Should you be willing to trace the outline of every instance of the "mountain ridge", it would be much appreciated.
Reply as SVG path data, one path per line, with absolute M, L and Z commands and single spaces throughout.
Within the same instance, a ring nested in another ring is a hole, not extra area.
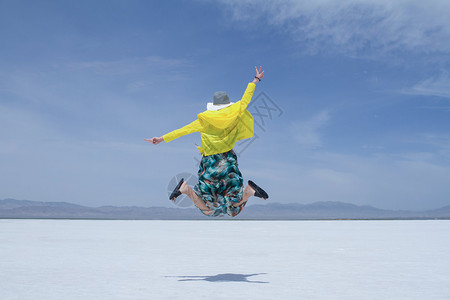
M 136 206 L 110 206 L 91 207 L 65 202 L 47 202 L 24 200 L 8 199 L 0 200 L 0 218 L 34 218 L 41 219 L 45 218 L 56 219 L 119 219 L 142 220 L 165 220 L 188 219 L 206 219 L 197 208 L 142 207 Z M 283 204 L 279 203 L 255 204 L 247 206 L 235 219 L 282 220 L 305 220 L 328 219 L 450 219 L 450 205 L 431 210 L 418 211 L 381 209 L 367 205 L 359 205 L 335 201 L 323 201 L 306 204 L 294 203 Z

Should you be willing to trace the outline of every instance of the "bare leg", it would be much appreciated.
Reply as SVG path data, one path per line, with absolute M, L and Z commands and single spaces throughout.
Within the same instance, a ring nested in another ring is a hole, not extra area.
M 180 188 L 180 192 L 187 195 L 193 202 L 195 206 L 201 210 L 206 214 L 208 214 L 212 213 L 212 209 L 211 211 L 206 205 L 192 189 L 187 183 L 188 182 L 184 181 Z
M 241 201 L 237 203 L 233 203 L 233 206 L 236 207 L 237 207 L 247 202 L 249 198 L 255 194 L 255 190 L 248 185 L 247 185 L 244 190 L 243 192 L 243 196 Z

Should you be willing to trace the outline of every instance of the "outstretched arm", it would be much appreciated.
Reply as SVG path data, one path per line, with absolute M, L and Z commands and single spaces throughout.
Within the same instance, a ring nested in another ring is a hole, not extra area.
M 145 141 L 151 142 L 156 145 L 163 141 L 167 142 L 167 143 L 175 139 L 185 135 L 200 131 L 202 127 L 199 120 L 197 119 L 191 123 L 179 129 L 173 131 L 164 135 L 161 137 L 155 137 L 151 139 L 145 139 Z

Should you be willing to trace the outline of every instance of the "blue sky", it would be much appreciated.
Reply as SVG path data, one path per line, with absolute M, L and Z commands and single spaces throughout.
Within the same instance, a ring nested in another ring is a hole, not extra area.
M 247 84 L 254 77 L 254 65 L 262 65 L 266 76 L 256 89 L 255 96 L 268 97 L 281 111 L 264 119 L 264 127 L 255 127 L 257 138 L 239 156 L 240 167 L 245 180 L 252 179 L 268 191 L 273 202 L 290 203 L 310 203 L 316 201 L 339 201 L 390 209 L 431 209 L 450 204 L 450 76 L 449 72 L 450 2 L 446 1 L 321 1 L 67 1 L 0 1 L 0 197 L 41 201 L 64 201 L 93 206 L 108 205 L 173 206 L 167 198 L 168 183 L 178 173 L 196 173 L 199 155 L 195 145 L 200 143 L 200 134 L 194 134 L 157 147 L 142 140 L 161 135 L 189 123 L 203 110 L 215 91 L 225 89 L 233 100 L 239 100 Z

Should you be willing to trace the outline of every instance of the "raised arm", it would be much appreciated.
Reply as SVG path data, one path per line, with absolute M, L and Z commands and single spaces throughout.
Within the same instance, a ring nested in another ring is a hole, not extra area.
M 264 77 L 264 71 L 261 72 L 262 68 L 261 65 L 259 71 L 255 65 L 255 68 L 256 74 L 252 82 L 248 84 L 248 85 L 241 100 L 241 111 L 245 110 L 249 104 L 253 95 L 255 89 L 255 85 Z

